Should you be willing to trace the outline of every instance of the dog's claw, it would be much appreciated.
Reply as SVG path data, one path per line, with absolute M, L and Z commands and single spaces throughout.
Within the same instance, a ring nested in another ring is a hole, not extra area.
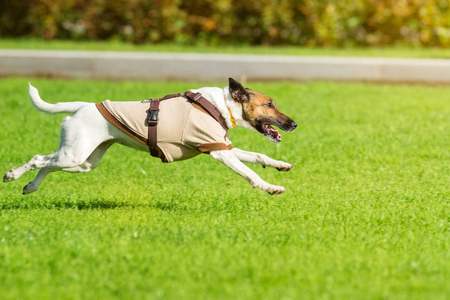
M 279 186 L 273 186 L 275 187 L 271 187 L 267 189 L 267 192 L 271 195 L 277 195 L 281 194 L 287 190 L 283 187 Z
M 29 194 L 38 190 L 38 187 L 34 186 L 36 185 L 32 183 L 34 182 L 31 182 L 27 184 L 23 189 L 23 190 L 22 194 L 24 195 Z
M 5 174 L 3 178 L 3 182 L 6 182 L 4 183 L 12 181 L 15 179 L 13 173 L 11 169 L 10 171 Z
M 290 171 L 293 167 L 293 165 L 289 164 L 285 164 L 285 165 L 275 168 L 279 171 L 281 171 L 285 172 Z

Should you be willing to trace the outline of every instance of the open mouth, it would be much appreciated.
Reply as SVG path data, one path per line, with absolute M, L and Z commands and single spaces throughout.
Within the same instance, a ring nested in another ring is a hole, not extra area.
M 280 143 L 281 141 L 281 134 L 275 129 L 270 125 L 266 124 L 268 125 L 261 125 L 261 133 L 267 137 L 267 138 L 273 142 Z
M 279 122 L 276 120 L 271 120 L 268 119 L 264 120 L 256 120 L 256 121 L 253 127 L 260 133 L 265 136 L 271 141 L 276 143 L 280 143 L 281 141 L 281 135 L 278 130 L 275 129 L 271 126 L 275 126 L 284 131 L 294 131 L 297 126 L 295 122 L 290 119 L 286 122 Z

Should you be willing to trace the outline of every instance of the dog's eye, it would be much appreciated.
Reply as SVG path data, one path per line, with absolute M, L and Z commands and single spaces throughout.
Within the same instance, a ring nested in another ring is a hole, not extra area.
M 271 102 L 270 102 L 266 104 L 268 107 L 272 108 L 273 107 L 273 103 Z

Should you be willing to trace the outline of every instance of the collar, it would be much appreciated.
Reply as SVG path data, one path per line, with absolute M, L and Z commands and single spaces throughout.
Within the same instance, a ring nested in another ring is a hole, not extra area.
M 227 107 L 229 115 L 229 119 L 231 123 L 233 128 L 236 128 L 236 121 L 233 115 L 232 114 L 231 110 L 227 103 L 227 96 L 229 93 L 228 87 L 226 87 L 222 90 L 224 91 L 224 96 L 225 106 Z
M 236 127 L 236 123 L 234 118 L 229 107 L 227 106 L 230 117 L 230 120 L 232 124 L 233 129 L 234 128 Z

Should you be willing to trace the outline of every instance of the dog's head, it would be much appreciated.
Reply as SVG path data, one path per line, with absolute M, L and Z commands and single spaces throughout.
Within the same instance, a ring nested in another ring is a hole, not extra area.
M 243 119 L 247 122 L 257 131 L 267 137 L 270 141 L 278 143 L 281 142 L 281 134 L 271 126 L 273 125 L 285 131 L 294 131 L 297 125 L 294 121 L 284 114 L 280 112 L 271 98 L 260 93 L 244 87 L 238 82 L 232 78 L 229 78 L 229 90 L 233 99 L 242 106 L 242 113 Z

